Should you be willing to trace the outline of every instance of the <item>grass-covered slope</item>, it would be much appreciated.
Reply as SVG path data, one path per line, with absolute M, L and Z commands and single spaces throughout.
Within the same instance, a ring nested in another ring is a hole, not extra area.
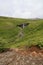
M 0 48 L 4 48 L 2 47 L 7 48 L 11 48 L 20 47 L 29 46 L 35 44 L 33 45 L 39 44 L 43 45 L 43 20 L 39 19 L 41 20 L 33 20 L 23 19 L 19 19 L 15 18 L 14 20 L 14 18 L 0 17 Z M 21 31 L 21 30 L 18 26 L 17 28 L 17 24 L 26 23 L 28 23 L 26 22 L 31 23 L 29 25 L 25 27 L 22 31 L 23 31 L 23 36 L 19 36 Z

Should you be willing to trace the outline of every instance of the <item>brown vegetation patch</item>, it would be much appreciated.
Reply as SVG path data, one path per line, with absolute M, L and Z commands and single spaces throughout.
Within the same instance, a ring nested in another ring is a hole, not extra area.
M 32 46 L 27 49 L 15 49 L 15 51 L 21 54 L 27 55 L 28 54 L 33 53 L 31 54 L 35 55 L 39 53 L 42 53 L 43 55 L 43 50 L 36 46 Z

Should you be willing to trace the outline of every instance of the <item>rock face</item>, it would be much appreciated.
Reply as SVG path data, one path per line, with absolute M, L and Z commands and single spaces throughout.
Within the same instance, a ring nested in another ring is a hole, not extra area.
M 29 25 L 29 23 L 23 23 L 16 26 L 23 28 Z
M 30 53 L 27 52 L 29 54 L 26 54 L 26 52 L 26 51 L 21 50 L 17 49 L 13 49 L 12 51 L 8 51 L 4 53 L 0 53 L 0 65 L 43 65 L 43 53 L 38 52 L 40 53 L 38 53 L 34 51 L 33 51 Z

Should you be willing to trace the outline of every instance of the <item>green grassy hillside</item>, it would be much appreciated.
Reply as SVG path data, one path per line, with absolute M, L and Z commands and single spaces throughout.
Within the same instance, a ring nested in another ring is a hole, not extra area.
M 0 48 L 4 48 L 2 47 L 7 48 L 12 48 L 19 47 L 17 48 L 21 47 L 19 48 L 26 46 L 35 45 L 39 44 L 43 45 L 43 20 L 39 19 L 35 20 L 21 19 L 14 18 L 16 19 L 13 18 L 1 17 L 0 17 Z M 23 29 L 21 30 L 18 26 L 17 28 L 17 24 L 26 23 L 28 23 L 26 22 L 31 23 Z M 20 32 L 23 32 L 23 36 L 20 36 Z

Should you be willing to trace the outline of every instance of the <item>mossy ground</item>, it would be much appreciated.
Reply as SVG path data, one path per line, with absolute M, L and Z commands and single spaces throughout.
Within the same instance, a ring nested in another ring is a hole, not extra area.
M 14 18 L 0 17 L 0 48 L 22 48 L 26 46 L 37 45 L 38 44 L 43 45 L 43 19 L 32 20 L 30 19 L 22 19 Z M 17 28 L 17 24 L 21 24 L 22 23 L 31 23 L 23 29 L 22 28 L 23 33 L 23 37 L 20 37 L 19 34 L 21 31 L 21 30 L 18 26 Z

